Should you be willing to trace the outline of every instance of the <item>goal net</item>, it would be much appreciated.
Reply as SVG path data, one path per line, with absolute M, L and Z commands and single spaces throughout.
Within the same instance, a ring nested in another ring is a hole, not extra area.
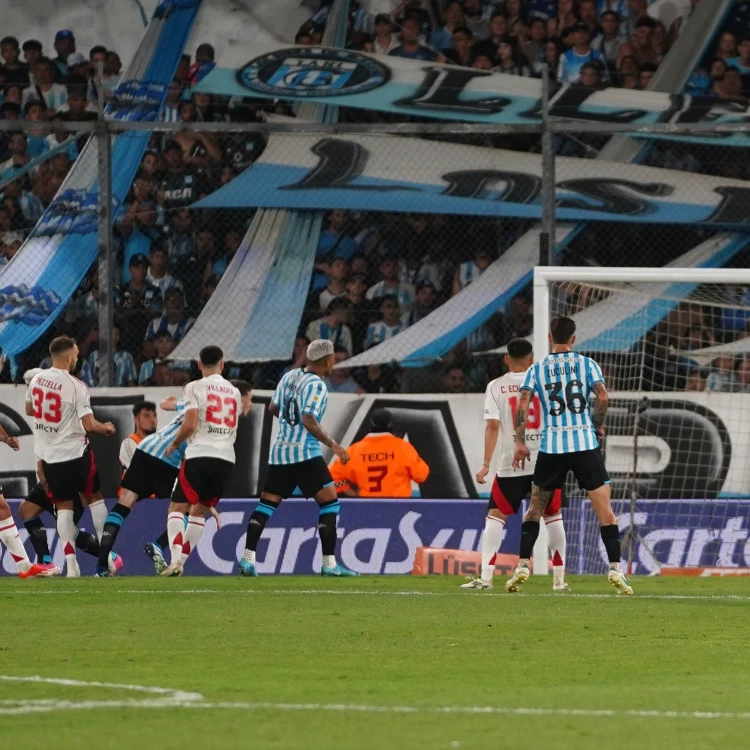
M 575 349 L 594 358 L 601 365 L 611 397 L 603 449 L 612 484 L 613 505 L 622 532 L 624 562 L 635 574 L 683 570 L 695 573 L 715 568 L 750 569 L 750 271 L 739 269 L 636 269 L 536 268 L 534 281 L 535 357 L 547 352 L 547 334 L 551 317 L 561 314 L 573 317 L 577 325 Z M 571 475 L 566 486 L 570 502 L 566 514 L 569 573 L 600 573 L 606 569 L 606 556 L 600 540 L 598 520 Z

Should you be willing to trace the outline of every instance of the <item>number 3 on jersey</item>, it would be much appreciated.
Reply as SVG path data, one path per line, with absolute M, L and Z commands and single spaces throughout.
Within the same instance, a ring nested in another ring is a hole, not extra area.
M 36 419 L 42 419 L 47 422 L 55 424 L 60 422 L 62 418 L 61 409 L 61 398 L 59 394 L 51 391 L 46 392 L 39 388 L 32 389 L 33 407 L 33 417 Z M 47 402 L 45 410 L 45 401 Z
M 527 429 L 536 430 L 541 428 L 541 404 L 538 397 L 534 395 L 529 404 L 529 411 L 527 417 L 526 425 Z M 518 396 L 511 396 L 508 400 L 512 415 L 513 425 L 515 425 L 515 421 L 518 403 Z
M 230 428 L 234 428 L 237 423 L 237 405 L 235 399 L 230 397 L 225 397 L 222 402 L 221 397 L 215 394 L 209 394 L 207 397 L 208 405 L 206 412 L 206 421 L 211 424 L 219 425 L 223 424 Z M 224 417 L 225 407 L 228 413 Z

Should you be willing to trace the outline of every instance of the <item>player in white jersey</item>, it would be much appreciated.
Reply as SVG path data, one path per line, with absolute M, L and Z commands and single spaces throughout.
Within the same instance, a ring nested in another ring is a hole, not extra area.
M 542 438 L 534 472 L 531 504 L 522 524 L 519 566 L 505 585 L 509 592 L 518 592 L 529 576 L 529 560 L 539 532 L 539 520 L 556 489 L 562 488 L 569 471 L 573 472 L 580 486 L 587 491 L 594 511 L 599 519 L 601 536 L 609 561 L 608 581 L 622 594 L 632 594 L 632 590 L 620 568 L 621 548 L 617 519 L 611 507 L 611 488 L 599 443 L 604 434 L 604 422 L 608 406 L 608 396 L 602 372 L 595 361 L 572 351 L 576 327 L 571 318 L 561 316 L 553 319 L 550 325 L 552 352 L 530 367 L 523 382 L 516 413 L 516 441 L 513 466 L 523 469 L 531 454 L 526 442 L 526 424 L 532 397 L 537 393 L 542 408 L 543 422 Z
M 508 344 L 504 362 L 509 369 L 508 373 L 490 382 L 485 393 L 485 421 L 484 464 L 475 476 L 480 485 L 485 483 L 499 437 L 500 451 L 497 466 L 497 474 L 493 482 L 482 541 L 482 564 L 480 577 L 460 587 L 466 589 L 491 589 L 497 552 L 502 544 L 507 516 L 517 513 L 522 501 L 531 493 L 533 472 L 541 434 L 541 412 L 538 398 L 533 398 L 529 405 L 526 438 L 532 454 L 523 469 L 513 470 L 515 443 L 515 414 L 522 384 L 528 369 L 533 364 L 532 345 L 525 339 L 513 339 Z M 553 561 L 553 591 L 569 591 L 564 579 L 564 567 L 566 540 L 561 511 L 563 504 L 563 490 L 558 488 L 544 511 L 544 519 L 548 532 Z
M 160 406 L 164 411 L 178 411 L 177 416 L 165 427 L 148 435 L 139 441 L 122 480 L 118 502 L 110 511 L 105 522 L 97 568 L 94 576 L 107 577 L 114 573 L 108 563 L 113 547 L 122 525 L 138 501 L 147 497 L 166 498 L 171 496 L 186 444 L 184 444 L 167 459 L 164 455 L 166 448 L 172 441 L 183 421 L 184 402 L 171 397 L 162 401 Z M 147 551 L 159 573 L 167 567 L 163 557 L 161 544 L 157 542 L 158 550 Z M 179 508 L 181 524 L 190 507 L 186 503 Z M 167 537 L 166 530 L 161 537 Z M 168 542 L 162 540 L 165 547 Z
M 246 576 L 256 576 L 256 548 L 266 524 L 284 498 L 290 497 L 298 486 L 305 497 L 313 497 L 319 506 L 318 530 L 322 549 L 322 575 L 340 577 L 358 575 L 336 562 L 337 520 L 340 507 L 334 481 L 326 462 L 322 457 L 321 444 L 327 445 L 344 465 L 349 461 L 349 454 L 320 425 L 327 405 L 328 392 L 323 379 L 329 375 L 335 363 L 333 342 L 325 339 L 318 339 L 308 344 L 307 353 L 308 366 L 301 368 L 294 368 L 283 376 L 276 389 L 268 410 L 279 422 L 279 429 L 271 448 L 260 499 L 248 523 L 244 553 L 239 562 L 240 572 Z
M 93 511 L 91 497 L 96 497 L 97 511 L 106 514 L 106 506 L 101 499 L 98 474 L 86 434 L 92 432 L 110 436 L 116 431 L 112 422 L 100 423 L 93 417 L 88 390 L 82 382 L 71 375 L 78 362 L 78 347 L 72 338 L 60 335 L 51 342 L 49 349 L 53 366 L 31 377 L 26 395 L 26 414 L 34 418 L 35 454 L 41 460 L 44 475 L 57 510 L 57 531 L 64 549 L 68 577 L 79 577 L 80 573 L 75 552 L 75 539 L 77 531 L 74 521 L 74 502 L 80 497 L 88 499 L 97 532 L 103 529 L 103 518 L 100 526 Z
M 184 419 L 171 443 L 166 447 L 164 455 L 168 459 L 178 450 L 184 441 L 188 442 L 171 499 L 173 504 L 190 503 L 187 529 L 170 539 L 171 564 L 161 575 L 174 576 L 182 575 L 184 563 L 197 544 L 202 534 L 206 515 L 216 505 L 231 481 L 235 460 L 235 443 L 238 426 L 238 417 L 247 415 L 252 404 L 251 387 L 244 381 L 234 381 L 239 387 L 222 377 L 224 367 L 223 352 L 218 346 L 203 347 L 200 353 L 199 368 L 203 376 L 200 380 L 189 383 L 184 390 Z

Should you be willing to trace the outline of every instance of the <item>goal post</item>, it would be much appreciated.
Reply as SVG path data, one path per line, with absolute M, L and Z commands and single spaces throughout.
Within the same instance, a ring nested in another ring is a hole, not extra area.
M 748 570 L 750 561 L 750 270 L 737 268 L 609 268 L 542 266 L 533 269 L 534 359 L 547 355 L 550 318 L 563 313 L 577 321 L 575 350 L 593 357 L 601 366 L 611 394 L 603 452 L 612 481 L 613 505 L 623 535 L 623 560 L 632 572 Z M 595 573 L 607 569 L 595 517 L 578 486 L 568 479 L 569 508 L 565 511 L 568 542 L 566 568 L 572 573 Z M 547 573 L 546 535 L 542 533 L 534 554 L 534 573 Z

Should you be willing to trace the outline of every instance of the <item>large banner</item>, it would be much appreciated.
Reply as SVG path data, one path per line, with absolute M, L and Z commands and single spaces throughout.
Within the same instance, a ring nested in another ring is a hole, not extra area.
M 633 489 L 643 498 L 652 500 L 729 497 L 748 497 L 750 491 L 750 394 L 710 393 L 661 393 L 615 392 L 611 394 L 605 455 L 615 497 L 629 498 Z M 489 486 L 476 484 L 474 474 L 482 464 L 484 440 L 483 394 L 390 396 L 331 394 L 322 426 L 341 444 L 349 446 L 369 433 L 369 417 L 376 408 L 390 408 L 397 433 L 405 436 L 431 468 L 430 477 L 416 491 L 429 498 L 475 498 L 487 493 Z M 132 405 L 147 398 L 157 403 L 168 395 L 179 395 L 174 389 L 93 389 L 91 402 L 97 418 L 114 422 L 118 433 L 110 438 L 94 435 L 91 440 L 106 497 L 114 497 L 119 486 L 120 472 L 118 456 L 120 443 L 132 430 Z M 33 424 L 24 412 L 25 389 L 14 386 L 0 386 L 0 424 L 22 444 L 19 453 L 0 446 L 0 481 L 8 498 L 23 497 L 34 482 L 36 464 L 33 447 Z M 228 495 L 239 498 L 258 496 L 258 477 L 263 475 L 277 423 L 266 410 L 271 392 L 257 392 L 248 418 L 241 420 L 237 445 L 238 462 Z M 634 418 L 639 418 L 637 480 L 633 487 Z M 159 424 L 165 424 L 170 415 L 162 413 Z
M 486 500 L 375 500 L 343 499 L 339 525 L 339 556 L 344 565 L 362 574 L 409 574 L 412 568 L 417 547 L 479 550 L 486 511 Z M 635 549 L 634 572 L 646 574 L 658 567 L 651 556 L 652 551 L 660 565 L 672 567 L 718 566 L 727 568 L 750 567 L 750 500 L 714 501 L 701 499 L 692 504 L 681 502 L 640 502 L 635 519 L 642 537 Z M 315 503 L 304 500 L 286 500 L 271 518 L 258 547 L 259 574 L 316 574 L 320 572 L 321 554 L 317 530 L 318 517 Z M 243 553 L 246 527 L 255 504 L 253 500 L 223 500 L 220 505 L 222 528 L 218 531 L 214 519 L 208 519 L 202 538 L 186 566 L 186 575 L 237 575 L 236 561 Z M 153 575 L 153 565 L 142 549 L 162 531 L 166 524 L 167 500 L 145 500 L 137 505 L 118 538 L 116 548 L 125 561 L 123 575 Z M 605 574 L 608 559 L 599 538 L 599 525 L 588 503 L 574 502 L 564 512 L 568 543 L 567 572 Z M 517 556 L 520 532 L 520 515 L 509 518 L 500 553 Z M 44 516 L 53 559 L 61 568 L 65 558 L 50 516 Z M 3 548 L 0 575 L 14 575 L 17 570 L 11 556 Z M 84 576 L 93 574 L 95 559 L 79 551 L 78 558 Z M 628 527 L 629 511 L 621 502 L 615 506 L 621 530 Z M 18 529 L 30 555 L 34 555 L 25 528 Z M 91 530 L 90 518 L 87 513 L 80 524 Z M 711 512 L 700 512 L 701 506 L 711 505 Z M 10 501 L 15 512 L 18 503 Z
M 543 166 L 540 155 L 379 135 L 322 136 L 273 134 L 260 158 L 237 178 L 194 205 L 198 208 L 280 208 L 328 210 L 332 205 L 343 209 L 518 217 L 540 220 Z M 561 157 L 556 160 L 557 221 L 606 221 L 652 223 L 701 223 L 736 229 L 750 221 L 750 182 L 704 176 L 642 166 Z
M 97 226 L 98 196 L 97 165 L 97 140 L 90 138 L 56 196 L 16 256 L 0 272 L 0 347 L 5 355 L 14 356 L 29 347 L 59 315 L 95 260 L 98 252 Z M 202 0 L 160 0 L 137 53 L 105 110 L 107 119 L 154 121 L 162 105 Z M 116 136 L 112 145 L 112 201 L 114 213 L 125 198 L 150 138 L 148 130 Z
M 413 116 L 468 122 L 539 125 L 541 121 L 541 80 L 454 66 L 317 46 L 289 47 L 229 40 L 222 45 L 216 66 L 193 90 L 225 95 L 318 102 Z M 721 99 L 628 90 L 609 87 L 595 89 L 565 84 L 554 91 L 550 103 L 550 115 L 555 118 L 616 124 L 648 125 L 659 123 L 681 124 L 746 122 L 750 107 L 746 99 Z M 686 140 L 746 147 L 750 141 L 747 133 L 706 133 Z

